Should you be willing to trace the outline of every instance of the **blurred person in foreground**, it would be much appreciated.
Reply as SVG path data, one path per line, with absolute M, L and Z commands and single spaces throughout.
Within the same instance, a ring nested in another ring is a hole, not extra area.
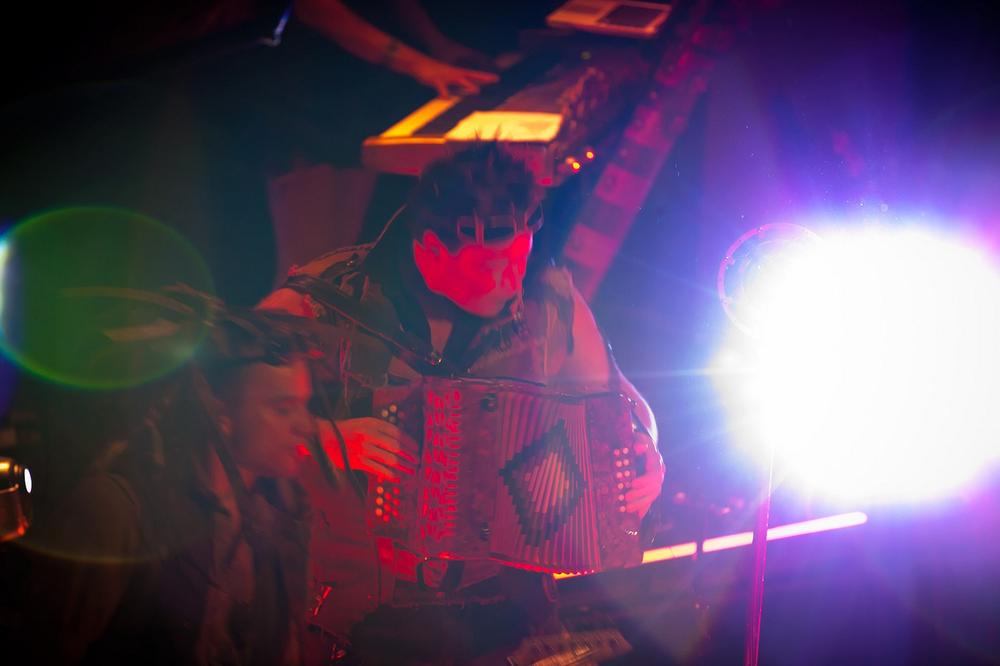
M 127 390 L 121 400 L 137 402 L 123 411 L 136 415 L 127 435 L 109 443 L 47 525 L 39 525 L 25 611 L 24 653 L 37 663 L 258 664 L 297 664 L 302 662 L 302 631 L 307 597 L 308 509 L 296 477 L 305 446 L 316 430 L 308 405 L 312 397 L 311 356 L 316 348 L 309 335 L 283 318 L 255 312 L 226 311 L 208 298 L 207 332 L 194 359 L 153 385 Z M 168 347 L 175 328 L 159 326 L 167 337 L 146 342 Z

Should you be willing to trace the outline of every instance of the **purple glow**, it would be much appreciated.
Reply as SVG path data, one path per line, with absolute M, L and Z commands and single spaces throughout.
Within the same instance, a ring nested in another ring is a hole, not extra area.
M 917 228 L 867 227 L 824 232 L 824 243 L 799 248 L 796 255 L 781 261 L 776 272 L 755 281 L 748 293 L 756 307 L 760 331 L 752 347 L 730 341 L 719 353 L 714 364 L 720 373 L 719 388 L 727 404 L 737 440 L 752 456 L 769 446 L 776 447 L 779 468 L 803 493 L 860 501 L 923 500 L 949 495 L 967 485 L 998 461 L 1000 416 L 993 403 L 1000 385 L 1000 273 L 990 255 L 964 241 Z
M 772 527 L 768 531 L 768 541 L 776 540 L 863 525 L 867 522 L 868 516 L 862 512 L 850 512 L 820 518 Z M 647 550 L 643 552 L 642 564 L 646 564 L 674 559 L 678 559 L 695 556 L 699 551 L 699 544 L 695 542 L 686 542 Z M 700 551 L 704 553 L 714 552 L 751 545 L 753 538 L 752 532 L 743 532 L 706 539 L 702 542 Z M 568 578 L 586 574 L 554 574 L 556 579 Z

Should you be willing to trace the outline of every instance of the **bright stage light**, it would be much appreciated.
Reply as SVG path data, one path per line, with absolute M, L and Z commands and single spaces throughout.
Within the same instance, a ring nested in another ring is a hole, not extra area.
M 757 317 L 752 360 L 738 373 L 730 372 L 727 389 L 734 433 L 760 445 L 774 445 L 779 469 L 790 481 L 815 494 L 867 501 L 939 497 L 959 488 L 999 459 L 1000 443 L 1000 273 L 987 255 L 957 241 L 922 230 L 870 228 L 824 235 L 822 243 L 799 244 L 746 291 Z M 733 366 L 731 346 L 717 358 L 717 367 Z

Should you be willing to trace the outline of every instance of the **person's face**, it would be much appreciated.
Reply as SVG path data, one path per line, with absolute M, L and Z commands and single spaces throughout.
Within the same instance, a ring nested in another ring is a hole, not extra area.
M 304 360 L 298 359 L 287 365 L 274 366 L 264 363 L 256 363 L 247 367 L 236 380 L 239 385 L 234 387 L 227 405 L 232 425 L 233 454 L 238 465 L 257 475 L 275 477 L 287 477 L 296 473 L 301 456 L 301 447 L 313 431 L 313 418 L 308 409 L 308 404 L 312 394 L 311 376 Z
M 446 298 L 463 310 L 479 317 L 492 317 L 498 315 L 506 304 L 521 293 L 528 260 L 532 248 L 533 232 L 529 228 L 505 240 L 494 242 L 472 242 L 463 244 L 453 253 L 433 231 L 425 231 L 422 239 L 413 241 L 413 251 L 415 264 L 429 290 Z

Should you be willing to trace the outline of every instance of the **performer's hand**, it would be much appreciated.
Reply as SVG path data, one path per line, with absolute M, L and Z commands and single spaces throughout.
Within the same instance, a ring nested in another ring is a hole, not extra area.
M 496 82 L 499 78 L 493 73 L 457 67 L 429 58 L 422 58 L 410 64 L 410 75 L 419 82 L 436 90 L 439 96 L 446 97 L 456 94 L 475 94 L 479 92 L 481 86 Z
M 626 494 L 626 507 L 628 512 L 638 512 L 640 517 L 644 517 L 655 500 L 660 494 L 665 476 L 665 464 L 654 442 L 646 433 L 636 432 L 633 446 L 636 454 L 645 456 L 645 472 L 634 480 L 632 486 Z
M 373 417 L 365 417 L 337 421 L 337 425 L 345 440 L 350 468 L 368 473 L 380 478 L 395 481 L 399 479 L 401 474 L 414 474 L 417 466 L 417 445 L 415 441 L 395 425 Z M 320 440 L 331 461 L 340 469 L 344 469 L 339 442 L 329 421 L 319 420 Z

